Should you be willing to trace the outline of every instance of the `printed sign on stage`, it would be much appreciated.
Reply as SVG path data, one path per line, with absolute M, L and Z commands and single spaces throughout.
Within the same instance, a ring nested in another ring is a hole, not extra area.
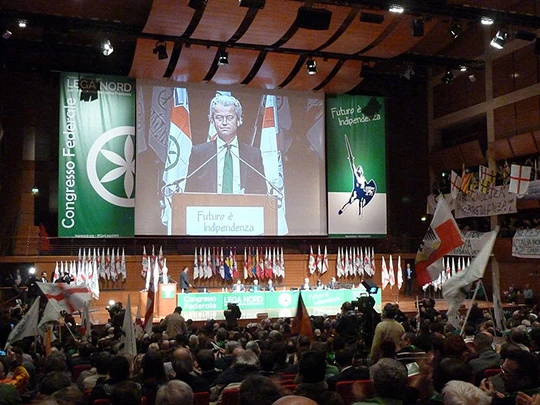
M 58 235 L 62 237 L 107 237 L 118 236 L 129 237 L 134 235 L 135 159 L 135 81 L 124 77 L 90 75 L 78 73 L 62 73 L 60 91 L 59 178 L 58 213 Z

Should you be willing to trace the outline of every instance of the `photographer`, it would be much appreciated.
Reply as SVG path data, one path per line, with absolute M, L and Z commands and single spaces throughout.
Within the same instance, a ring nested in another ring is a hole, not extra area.
M 225 319 L 229 330 L 234 329 L 238 327 L 238 321 L 241 317 L 241 312 L 239 307 L 237 303 L 234 303 L 231 302 L 227 303 L 227 308 L 224 312 Z
M 336 327 L 336 331 L 339 336 L 345 340 L 347 346 L 354 346 L 359 338 L 360 332 L 360 326 L 361 326 L 359 317 L 357 316 L 353 306 L 350 302 L 347 301 L 342 304 L 341 309 L 341 316 L 337 322 Z

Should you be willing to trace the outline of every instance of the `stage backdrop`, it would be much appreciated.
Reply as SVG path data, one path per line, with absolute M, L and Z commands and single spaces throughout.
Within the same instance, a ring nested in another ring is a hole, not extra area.
M 135 156 L 135 84 L 133 80 L 122 77 L 88 75 L 76 73 L 61 73 L 59 163 L 59 192 L 58 235 L 66 237 L 93 237 L 134 236 Z
M 175 88 L 166 83 L 137 80 L 137 153 L 135 233 L 139 235 L 198 235 L 215 236 L 230 235 L 241 236 L 274 235 L 327 235 L 325 185 L 324 104 L 324 94 L 297 92 L 266 93 L 260 90 L 203 86 Z M 251 168 L 246 169 L 257 181 L 263 180 L 264 189 L 261 195 L 271 195 L 271 204 L 264 209 L 275 211 L 277 219 L 275 230 L 270 231 L 262 221 L 261 209 L 248 206 L 247 197 L 235 196 L 235 203 L 216 204 L 215 200 L 224 201 L 211 184 L 215 183 L 217 160 L 221 162 L 220 150 L 212 156 L 207 155 L 189 168 L 193 147 L 214 140 L 217 132 L 209 120 L 209 104 L 217 93 L 231 95 L 238 100 L 242 108 L 242 120 L 238 122 L 238 142 L 260 149 L 264 168 L 256 175 Z M 203 172 L 206 180 L 197 179 Z
M 328 231 L 330 236 L 386 237 L 387 229 L 387 208 L 386 185 L 385 116 L 384 99 L 379 97 L 341 95 L 327 98 L 326 105 L 327 171 L 328 205 Z

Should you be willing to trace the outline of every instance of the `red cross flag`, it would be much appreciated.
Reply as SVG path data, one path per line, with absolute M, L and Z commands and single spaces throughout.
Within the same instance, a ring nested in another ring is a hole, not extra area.
M 38 282 L 37 284 L 44 294 L 47 299 L 55 302 L 59 308 L 71 314 L 83 307 L 85 302 L 89 302 L 91 299 L 91 291 L 86 286 L 80 285 L 71 285 L 63 283 L 44 283 Z
M 531 174 L 531 167 L 512 164 L 511 167 L 510 181 L 509 188 L 509 192 L 517 194 L 522 195 L 526 193 L 529 187 Z

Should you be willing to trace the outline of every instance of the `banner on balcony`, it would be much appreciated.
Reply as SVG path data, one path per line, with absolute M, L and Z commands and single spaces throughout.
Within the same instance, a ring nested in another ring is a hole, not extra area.
M 59 177 L 58 210 L 58 235 L 62 237 L 93 237 L 134 236 L 135 118 L 135 81 L 122 77 L 89 75 L 77 73 L 62 73 L 60 91 Z
M 540 259 L 540 229 L 521 229 L 517 230 L 512 240 L 512 256 L 516 257 L 525 258 L 531 258 Z

